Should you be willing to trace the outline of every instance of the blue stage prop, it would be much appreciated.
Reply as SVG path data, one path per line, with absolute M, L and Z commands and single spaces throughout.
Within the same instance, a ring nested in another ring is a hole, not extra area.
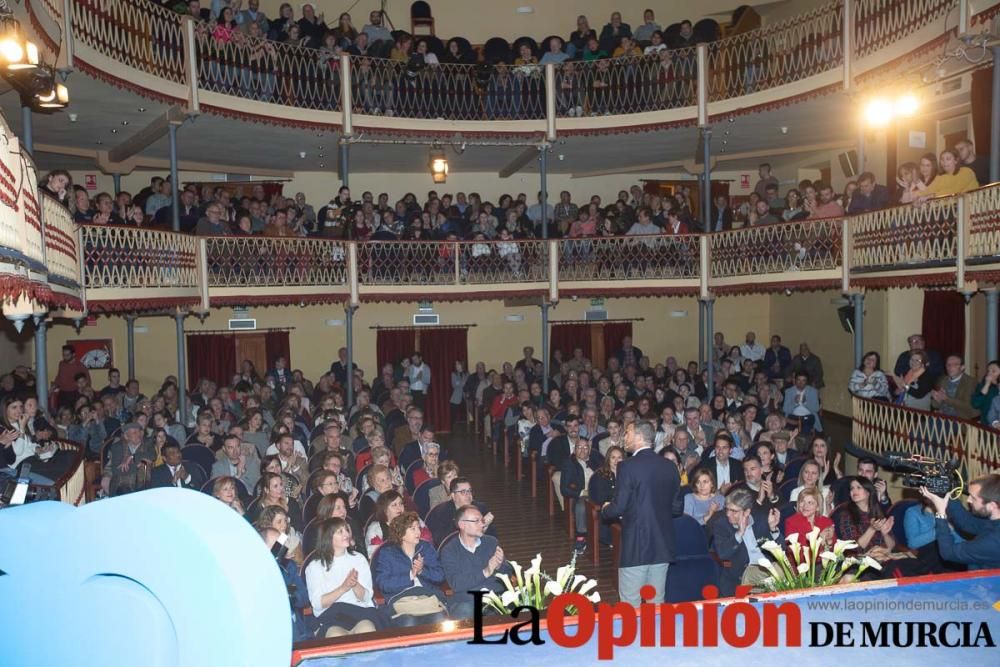
M 286 589 L 279 568 L 256 531 L 235 512 L 210 496 L 197 492 L 166 487 L 76 507 L 60 502 L 40 502 L 0 511 L 0 594 L 4 609 L 0 626 L 0 665 L 97 665 L 104 667 L 288 666 L 292 643 L 292 626 Z

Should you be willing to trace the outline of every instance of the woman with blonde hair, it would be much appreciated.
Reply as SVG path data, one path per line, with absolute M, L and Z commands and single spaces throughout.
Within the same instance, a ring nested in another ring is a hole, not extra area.
M 834 523 L 821 510 L 824 501 L 817 488 L 806 488 L 799 493 L 796 503 L 797 512 L 785 521 L 785 535 L 798 534 L 798 543 L 803 546 L 808 546 L 808 534 L 815 528 L 819 528 L 821 538 L 830 546 L 834 541 Z
M 245 515 L 245 510 L 239 497 L 236 479 L 230 476 L 224 476 L 216 479 L 213 485 L 212 492 L 213 497 L 219 500 L 237 512 L 241 516 Z
M 290 556 L 300 567 L 304 559 L 301 536 L 297 529 L 293 526 L 288 512 L 283 508 L 277 505 L 270 505 L 262 510 L 253 524 L 257 529 L 272 528 L 287 536 L 286 546 Z
M 790 496 L 790 501 L 795 503 L 799 495 L 806 490 L 815 489 L 819 497 L 818 508 L 819 513 L 827 517 L 832 510 L 832 492 L 830 487 L 822 484 L 821 478 L 822 474 L 821 466 L 817 461 L 810 459 L 803 463 L 800 469 L 798 477 L 798 486 L 793 489 Z

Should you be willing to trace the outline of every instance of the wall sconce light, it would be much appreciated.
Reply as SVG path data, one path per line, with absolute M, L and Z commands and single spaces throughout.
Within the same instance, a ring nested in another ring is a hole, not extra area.
M 433 182 L 436 184 L 445 183 L 449 172 L 449 165 L 444 150 L 439 148 L 432 148 L 430 152 L 429 163 Z

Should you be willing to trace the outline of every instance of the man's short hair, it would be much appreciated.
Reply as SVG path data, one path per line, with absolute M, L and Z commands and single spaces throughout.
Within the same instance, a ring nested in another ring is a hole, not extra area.
M 470 484 L 469 478 L 460 476 L 453 479 L 448 490 L 450 494 L 451 493 L 455 493 L 455 490 L 458 488 L 459 484 Z
M 756 462 L 757 464 L 762 466 L 762 462 L 757 454 L 750 454 L 745 456 L 743 460 L 743 464 L 746 464 L 748 462 Z
M 857 466 L 859 470 L 862 465 L 868 464 L 872 465 L 876 473 L 879 469 L 877 462 L 873 458 L 869 457 L 862 457 L 858 459 Z
M 754 495 L 750 490 L 742 486 L 739 486 L 732 489 L 726 496 L 726 503 L 737 506 L 742 510 L 747 510 L 752 507 L 754 500 Z
M 733 440 L 732 436 L 727 433 L 717 433 L 713 440 L 713 445 L 717 445 L 720 441 L 728 444 L 731 449 L 733 446 Z
M 75 350 L 72 346 L 67 344 L 62 346 L 62 351 L 70 351 L 70 352 L 75 354 Z
M 460 522 L 465 518 L 465 515 L 468 511 L 473 510 L 480 511 L 475 505 L 471 504 L 467 504 L 460 507 L 456 510 L 454 518 L 454 522 L 457 527 Z
M 771 164 L 766 162 L 759 164 L 759 169 L 761 168 L 765 168 L 769 170 L 770 172 L 771 168 Z
M 634 425 L 634 432 L 636 436 L 640 437 L 644 444 L 651 447 L 654 441 L 656 429 L 652 422 L 645 420 L 639 420 Z
M 980 490 L 979 495 L 982 500 L 984 505 L 992 502 L 1000 506 L 1000 474 L 993 473 L 976 478 L 970 481 L 969 485 L 980 485 Z
M 857 179 L 857 183 L 859 184 L 863 182 L 870 182 L 875 183 L 875 177 L 873 173 L 866 171 L 859 175 Z
M 167 440 L 161 447 L 161 454 L 165 452 L 168 449 L 177 449 L 179 452 L 181 449 L 181 445 L 175 441 L 171 440 Z

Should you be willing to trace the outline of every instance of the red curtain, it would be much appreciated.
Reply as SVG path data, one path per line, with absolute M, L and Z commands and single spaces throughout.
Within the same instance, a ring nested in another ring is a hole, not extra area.
M 431 386 L 426 398 L 425 411 L 425 423 L 430 423 L 437 432 L 449 432 L 451 423 L 450 414 L 451 376 L 456 361 L 463 361 L 463 366 L 467 368 L 467 327 L 459 328 L 437 328 L 420 331 L 420 350 L 425 362 L 431 368 Z
M 268 370 L 274 367 L 274 364 L 277 358 L 284 357 L 286 361 L 286 369 L 292 370 L 290 355 L 289 333 L 286 331 L 268 331 L 265 335 L 265 348 Z
M 215 382 L 220 386 L 227 386 L 236 372 L 236 339 L 234 334 L 187 334 L 186 338 L 187 354 L 187 375 L 189 390 L 196 389 L 201 379 L 206 378 Z
M 376 352 L 377 368 L 372 370 L 370 377 L 375 378 L 379 376 L 384 365 L 390 363 L 397 368 L 402 358 L 411 356 L 415 349 L 415 333 L 413 329 L 394 329 L 390 330 L 377 330 Z M 432 367 L 432 382 L 436 382 L 434 376 Z
M 561 350 L 563 360 L 567 361 L 572 358 L 574 348 L 582 348 L 584 357 L 591 358 L 592 351 L 590 327 L 590 323 L 567 323 L 565 324 L 552 324 L 550 334 L 550 350 Z
M 990 125 L 992 113 L 1000 113 L 1000 110 L 992 110 L 992 77 L 993 67 L 977 70 L 972 75 L 970 96 L 975 150 L 977 156 L 988 156 L 990 152 L 991 142 L 1000 138 L 994 138 L 990 136 Z
M 620 350 L 622 346 L 622 339 L 627 336 L 632 337 L 632 322 L 606 322 L 603 328 L 603 339 L 606 357 L 610 358 Z M 606 359 L 600 361 L 602 365 L 606 363 Z
M 922 317 L 922 333 L 925 339 L 927 349 L 937 351 L 943 358 L 951 354 L 964 355 L 965 345 L 965 305 L 964 298 L 959 292 L 925 290 Z

